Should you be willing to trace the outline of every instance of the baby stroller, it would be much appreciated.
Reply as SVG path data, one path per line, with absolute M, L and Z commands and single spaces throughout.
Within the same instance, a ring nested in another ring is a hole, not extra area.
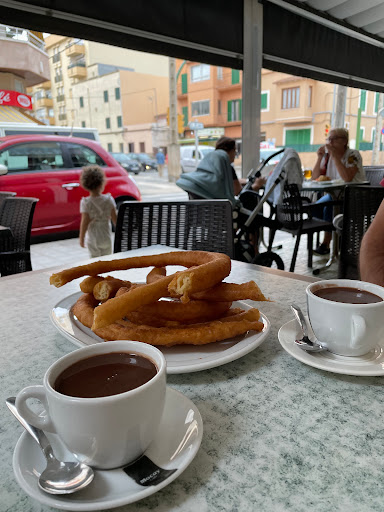
M 301 188 L 303 178 L 300 159 L 296 151 L 291 148 L 285 148 L 273 154 L 262 163 L 256 171 L 251 170 L 247 176 L 248 182 L 243 188 L 239 196 L 241 205 L 238 212 L 234 211 L 236 227 L 234 239 L 235 259 L 269 267 L 276 263 L 278 269 L 284 270 L 284 264 L 280 256 L 271 250 L 275 232 L 282 225 L 274 218 L 278 205 L 282 203 L 285 185 L 295 183 Z M 284 153 L 281 159 L 267 179 L 264 194 L 258 197 L 257 205 L 255 203 L 255 192 L 251 189 L 255 179 L 261 176 L 263 170 L 270 160 L 280 154 Z M 262 234 L 265 227 L 270 229 L 269 241 L 266 252 L 255 254 L 254 246 L 250 241 L 253 233 L 258 232 L 261 241 L 265 246 Z M 269 217 L 263 216 L 263 208 L 266 203 L 271 208 Z
M 282 201 L 284 187 L 286 183 L 296 183 L 301 185 L 303 179 L 300 160 L 298 154 L 292 148 L 284 148 L 271 155 L 255 170 L 251 170 L 248 174 L 246 184 L 243 188 L 233 209 L 234 239 L 234 259 L 271 267 L 274 263 L 280 269 L 284 270 L 284 264 L 280 256 L 271 250 L 273 235 L 268 244 L 267 252 L 256 254 L 253 241 L 256 232 L 262 234 L 263 227 L 269 227 L 273 233 L 281 226 L 273 217 L 277 204 Z M 260 195 L 251 189 L 256 178 L 261 177 L 264 169 L 272 159 L 284 152 L 283 156 L 268 178 L 266 183 L 264 195 Z M 218 199 L 211 190 L 204 189 L 205 198 L 195 193 L 196 189 L 185 182 L 178 181 L 177 185 L 187 192 L 190 199 Z M 270 217 L 263 217 L 263 207 L 267 200 L 271 210 Z

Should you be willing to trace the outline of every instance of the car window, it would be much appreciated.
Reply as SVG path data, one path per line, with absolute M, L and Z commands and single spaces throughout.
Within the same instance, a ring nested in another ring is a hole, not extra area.
M 89 147 L 74 143 L 67 143 L 67 146 L 70 158 L 72 162 L 72 167 L 83 167 L 89 165 L 95 164 L 100 166 L 104 166 L 106 165 L 102 158 L 94 151 Z
M 46 142 L 40 141 L 36 143 L 17 144 L 0 151 L 0 164 L 4 165 L 8 168 L 8 172 L 33 171 L 60 169 L 64 168 L 63 158 L 61 150 L 60 144 L 56 142 Z

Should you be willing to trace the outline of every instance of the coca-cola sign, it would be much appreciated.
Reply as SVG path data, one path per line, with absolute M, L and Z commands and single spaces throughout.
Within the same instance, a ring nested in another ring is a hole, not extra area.
M 17 107 L 32 110 L 32 100 L 31 96 L 15 91 L 4 90 L 0 89 L 0 106 L 15 106 Z

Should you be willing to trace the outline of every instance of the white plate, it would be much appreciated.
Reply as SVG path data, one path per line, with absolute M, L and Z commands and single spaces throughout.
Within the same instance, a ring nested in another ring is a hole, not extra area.
M 270 329 L 270 324 L 266 316 L 261 313 L 261 319 L 264 324 L 263 330 L 256 333 L 252 331 L 237 337 L 222 341 L 200 346 L 196 345 L 177 345 L 170 347 L 158 347 L 163 353 L 167 362 L 167 374 L 174 374 L 188 373 L 213 368 L 235 360 L 250 352 L 260 345 L 266 338 Z M 72 313 L 71 309 L 73 305 L 82 294 L 82 292 L 77 292 L 60 301 L 51 311 L 51 319 L 55 327 L 67 338 L 76 345 L 82 347 L 104 341 L 94 334 L 92 330 L 82 325 Z M 238 301 L 233 303 L 234 307 L 240 307 L 245 310 L 251 308 L 247 303 Z
M 312 180 L 307 182 L 303 182 L 303 189 L 305 189 L 305 185 L 308 184 L 307 186 L 312 186 L 310 187 L 317 186 L 317 185 L 321 187 L 321 186 L 332 185 L 340 185 L 346 183 L 341 179 L 337 179 L 333 180 L 329 180 L 321 181 Z
M 46 505 L 60 509 L 74 511 L 84 511 L 103 510 L 135 502 L 153 494 L 166 486 L 178 477 L 188 466 L 195 456 L 201 443 L 203 432 L 203 426 L 201 417 L 197 408 L 187 397 L 171 388 L 167 388 L 165 408 L 157 435 L 145 454 L 149 458 L 156 464 L 164 469 L 178 469 L 160 484 L 147 487 L 140 486 L 121 469 L 107 470 L 95 470 L 95 477 L 89 487 L 72 495 L 60 496 L 46 494 L 38 488 L 38 478 L 41 472 L 45 467 L 45 460 L 40 448 L 28 433 L 24 432 L 19 439 L 16 445 L 13 458 L 13 467 L 17 482 L 28 495 Z M 68 452 L 55 435 L 48 434 L 57 457 L 67 460 L 75 460 L 73 456 Z
M 327 351 L 315 353 L 307 352 L 294 343 L 295 339 L 302 336 L 301 332 L 296 320 L 292 320 L 283 325 L 278 332 L 278 337 L 281 345 L 288 353 L 298 360 L 306 364 L 316 368 L 340 374 L 359 376 L 380 376 L 384 375 L 384 340 L 380 343 L 372 350 L 363 356 L 351 357 L 338 355 Z

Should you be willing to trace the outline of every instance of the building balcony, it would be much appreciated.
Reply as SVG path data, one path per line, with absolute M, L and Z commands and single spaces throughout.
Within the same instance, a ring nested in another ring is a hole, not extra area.
M 45 51 L 45 45 L 43 40 L 31 31 L 6 25 L 0 24 L 0 72 L 13 74 L 24 79 L 25 87 L 30 87 L 49 80 L 50 76 L 48 55 Z
M 80 56 L 85 54 L 85 48 L 83 44 L 73 44 L 67 48 L 66 51 L 66 55 L 69 57 L 73 57 Z
M 85 66 L 85 63 L 84 65 L 80 64 L 77 64 L 72 66 L 68 66 L 68 75 L 70 78 L 74 78 L 83 79 L 87 77 L 87 70 Z
M 67 119 L 67 114 L 65 113 L 61 114 L 59 114 L 58 117 L 59 121 L 63 121 Z
M 61 94 L 63 95 L 59 95 L 56 97 L 56 101 L 59 102 L 64 102 L 65 100 L 65 95 Z
M 50 90 L 51 88 L 51 81 L 49 80 L 44 82 L 40 84 L 39 83 L 39 88 L 47 90 Z
M 52 108 L 53 106 L 53 102 L 52 98 L 44 97 L 37 99 L 35 104 L 36 108 L 44 108 L 42 107 Z

